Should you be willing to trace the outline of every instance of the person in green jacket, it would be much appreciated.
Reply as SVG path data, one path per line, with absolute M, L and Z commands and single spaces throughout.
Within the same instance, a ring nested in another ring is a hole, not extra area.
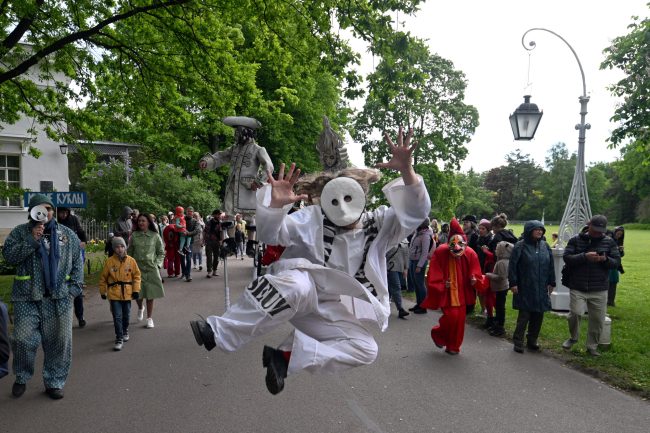
M 137 317 L 139 322 L 144 319 L 144 310 L 143 299 L 146 300 L 147 319 L 146 324 L 146 328 L 154 328 L 153 316 L 154 299 L 165 297 L 162 279 L 159 271 L 163 264 L 165 254 L 162 240 L 157 232 L 153 223 L 145 212 L 138 215 L 137 226 L 134 231 L 129 242 L 128 254 L 135 259 L 141 272 L 141 290 L 140 295 L 136 302 L 139 308 Z

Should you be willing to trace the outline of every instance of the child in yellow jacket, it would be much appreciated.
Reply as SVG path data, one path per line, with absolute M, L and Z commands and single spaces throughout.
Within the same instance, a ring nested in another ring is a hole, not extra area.
M 99 282 L 99 289 L 102 299 L 108 299 L 110 302 L 116 336 L 114 350 L 118 351 L 122 349 L 124 342 L 129 340 L 128 328 L 130 318 L 131 300 L 138 299 L 141 286 L 141 273 L 135 259 L 126 254 L 126 244 L 123 238 L 115 237 L 111 240 L 114 254 L 106 260 Z

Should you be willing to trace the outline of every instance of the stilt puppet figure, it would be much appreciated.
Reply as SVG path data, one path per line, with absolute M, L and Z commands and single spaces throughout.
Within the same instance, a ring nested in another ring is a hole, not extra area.
M 325 173 L 306 180 L 300 180 L 299 195 L 293 191 L 301 173 L 293 163 L 286 174 L 284 163 L 280 167 L 277 181 L 269 175 L 269 184 L 258 191 L 257 219 L 259 240 L 268 244 L 286 247 L 281 257 L 269 267 L 266 274 L 253 281 L 238 300 L 224 315 L 190 322 L 197 342 L 209 350 L 216 346 L 225 351 L 235 351 L 256 337 L 262 336 L 289 322 L 294 328 L 277 349 L 265 345 L 263 352 L 263 365 L 266 369 L 266 387 L 274 395 L 283 389 L 286 376 L 302 371 L 335 373 L 352 367 L 373 363 L 378 353 L 377 345 L 367 325 L 372 323 L 382 330 L 386 329 L 390 312 L 385 253 L 416 228 L 429 213 L 430 200 L 421 177 L 414 172 L 411 161 L 416 144 L 410 145 L 412 130 L 405 138 L 400 128 L 397 145 L 386 136 L 392 155 L 391 161 L 377 166 L 399 171 L 402 176 L 385 185 L 383 191 L 392 207 L 381 206 L 374 210 L 366 209 L 366 195 L 370 183 L 379 179 L 375 170 L 346 169 L 337 173 Z M 294 202 L 309 197 L 318 203 L 288 214 Z
M 477 254 L 467 244 L 467 240 L 463 231 L 457 220 L 453 218 L 450 224 L 450 238 L 447 244 L 442 244 L 436 249 L 430 262 L 427 278 L 427 296 L 421 306 L 428 309 L 442 309 L 443 314 L 439 320 L 439 324 L 432 328 L 431 335 L 435 345 L 440 348 L 445 348 L 446 353 L 453 355 L 458 354 L 463 341 L 466 315 L 466 305 L 475 298 L 475 289 L 480 292 L 486 290 L 489 286 L 489 282 L 482 273 Z

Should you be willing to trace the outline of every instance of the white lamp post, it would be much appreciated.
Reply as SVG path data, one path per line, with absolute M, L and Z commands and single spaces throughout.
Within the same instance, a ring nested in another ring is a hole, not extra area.
M 591 127 L 585 120 L 589 98 L 586 93 L 586 85 L 584 72 L 580 61 L 573 47 L 560 35 L 545 28 L 531 28 L 522 35 L 522 44 L 526 50 L 533 50 L 536 46 L 535 41 L 530 41 L 527 47 L 524 40 L 530 31 L 543 31 L 551 34 L 562 40 L 569 48 L 573 54 L 578 64 L 582 78 L 583 90 L 579 100 L 581 108 L 580 112 L 581 120 L 575 127 L 579 132 L 578 141 L 578 155 L 575 172 L 567 204 L 560 223 L 559 236 L 559 242 L 560 248 L 554 249 L 554 261 L 556 274 L 557 288 L 552 295 L 552 305 L 554 310 L 568 310 L 569 304 L 568 289 L 560 284 L 560 273 L 563 263 L 562 255 L 563 251 L 562 247 L 566 244 L 571 237 L 578 233 L 591 217 L 591 210 L 588 196 L 584 164 L 585 138 L 585 131 Z M 515 140 L 529 140 L 533 138 L 519 138 L 515 132 Z M 522 106 L 528 104 L 530 99 L 525 97 L 525 102 Z M 510 116 L 511 127 L 513 124 L 513 117 L 516 113 Z M 533 137 L 537 126 L 527 128 L 533 130 Z M 513 134 L 515 129 L 513 125 Z

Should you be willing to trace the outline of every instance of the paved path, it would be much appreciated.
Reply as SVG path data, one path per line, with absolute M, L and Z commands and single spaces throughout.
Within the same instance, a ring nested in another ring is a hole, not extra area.
M 620 392 L 543 354 L 515 354 L 507 341 L 490 337 L 485 333 L 468 326 L 462 354 L 453 358 L 433 346 L 428 333 L 438 314 L 412 315 L 405 322 L 392 317 L 388 332 L 376 334 L 380 349 L 378 360 L 371 366 L 350 370 L 338 376 L 301 374 L 289 378 L 283 393 L 272 397 L 265 388 L 261 356 L 263 344 L 278 344 L 289 330 L 289 326 L 253 342 L 238 353 L 207 352 L 195 343 L 188 324 L 195 314 L 220 314 L 224 311 L 223 277 L 206 279 L 204 273 L 195 273 L 193 283 L 169 279 L 165 285 L 166 297 L 155 304 L 155 329 L 148 330 L 133 322 L 130 340 L 122 352 L 113 352 L 112 321 L 107 304 L 93 290 L 86 299 L 88 327 L 75 330 L 73 364 L 63 400 L 53 402 L 43 393 L 40 364 L 22 399 L 11 398 L 12 375 L 0 381 L 0 432 L 69 432 L 136 432 L 140 433 L 203 432 L 290 432 L 302 433 L 357 432 L 478 432 L 482 433 L 533 432 L 650 432 L 650 410 L 648 403 Z M 228 260 L 230 283 L 234 300 L 251 277 L 252 261 Z

